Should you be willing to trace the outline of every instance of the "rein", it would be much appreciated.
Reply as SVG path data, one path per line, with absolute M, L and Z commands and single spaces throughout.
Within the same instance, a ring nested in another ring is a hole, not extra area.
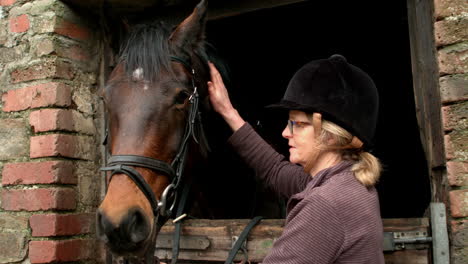
M 135 183 L 149 201 L 154 215 L 154 224 L 155 230 L 159 229 L 173 213 L 177 201 L 188 151 L 188 143 L 190 138 L 193 138 L 196 143 L 199 143 L 195 131 L 200 131 L 200 136 L 204 136 L 201 121 L 201 116 L 198 110 L 199 104 L 199 96 L 195 80 L 195 71 L 186 60 L 175 56 L 171 56 L 171 60 L 182 64 L 192 73 L 192 85 L 193 91 L 189 98 L 190 108 L 183 138 L 176 155 L 170 164 L 164 161 L 148 157 L 133 155 L 111 155 L 106 166 L 99 169 L 102 171 L 111 171 L 109 182 L 114 174 L 125 174 Z M 143 177 L 134 167 L 140 167 L 150 169 L 156 172 L 166 174 L 172 183 L 168 185 L 163 192 L 159 201 L 155 194 Z M 156 230 L 152 235 L 151 242 L 146 254 L 145 259 L 147 264 L 154 264 L 154 247 L 156 243 Z M 189 188 L 185 187 L 182 199 L 179 202 L 179 209 L 176 211 L 182 211 Z M 107 138 L 107 132 L 105 136 Z

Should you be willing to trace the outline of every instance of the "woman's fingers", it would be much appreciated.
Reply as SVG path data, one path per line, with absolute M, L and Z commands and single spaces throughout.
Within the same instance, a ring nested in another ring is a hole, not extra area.
M 233 107 L 230 101 L 228 92 L 225 86 L 221 75 L 213 64 L 210 61 L 209 64 L 211 80 L 207 82 L 208 86 L 208 90 L 211 103 L 215 111 L 221 114 L 230 127 L 234 131 L 238 130 L 245 122 L 240 116 L 238 112 Z
M 215 67 L 213 63 L 209 62 L 210 72 L 212 82 L 216 85 L 220 85 L 224 86 L 224 85 L 221 74 L 219 72 L 216 67 Z
M 214 65 L 215 64 L 209 63 L 211 77 L 211 81 L 208 81 L 208 89 L 210 100 L 212 104 L 214 109 L 219 113 L 225 112 L 232 109 L 232 107 L 227 90 L 225 87 L 221 76 Z

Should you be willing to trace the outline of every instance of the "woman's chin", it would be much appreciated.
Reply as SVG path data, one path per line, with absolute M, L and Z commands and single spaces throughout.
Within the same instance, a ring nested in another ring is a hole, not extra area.
M 295 157 L 291 155 L 289 159 L 290 162 L 294 164 L 298 164 L 298 159 Z

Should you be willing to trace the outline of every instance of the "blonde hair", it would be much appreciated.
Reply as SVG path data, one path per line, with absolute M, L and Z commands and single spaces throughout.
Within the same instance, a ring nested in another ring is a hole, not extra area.
M 337 125 L 327 120 L 322 120 L 322 128 L 319 140 L 322 150 L 335 150 L 340 152 L 343 160 L 349 160 L 357 162 L 351 168 L 357 180 L 366 187 L 374 186 L 378 182 L 382 168 L 380 161 L 375 156 L 368 152 L 363 151 L 362 148 L 357 148 L 351 147 L 353 139 L 356 139 L 351 133 Z M 334 144 L 330 145 L 329 141 L 334 142 Z

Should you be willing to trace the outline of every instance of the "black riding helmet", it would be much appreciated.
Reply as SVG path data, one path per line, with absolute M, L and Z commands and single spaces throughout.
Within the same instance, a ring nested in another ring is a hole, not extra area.
M 311 61 L 299 69 L 292 78 L 282 99 L 279 103 L 267 106 L 270 108 L 277 108 L 289 110 L 298 110 L 310 113 L 317 112 L 322 114 L 325 119 L 335 123 L 342 127 L 361 140 L 364 144 L 365 150 L 372 146 L 377 121 L 379 102 L 378 92 L 374 83 L 370 76 L 358 67 L 348 63 L 346 59 L 341 55 L 332 55 L 330 58 Z

